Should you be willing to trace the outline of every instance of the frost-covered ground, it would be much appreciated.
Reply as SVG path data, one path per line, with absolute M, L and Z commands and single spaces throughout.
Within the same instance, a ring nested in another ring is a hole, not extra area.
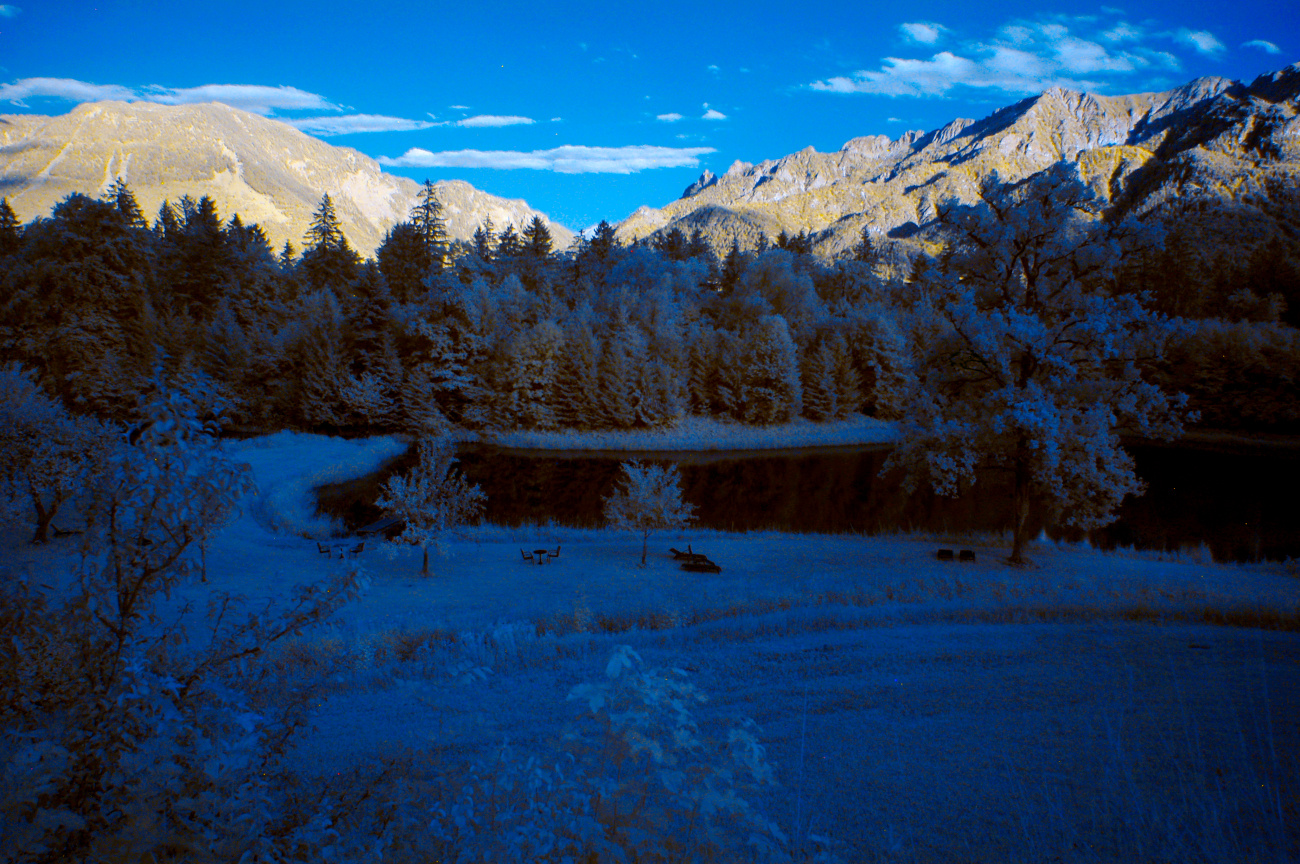
M 996 538 L 818 536 L 697 531 L 652 538 L 649 565 L 639 568 L 640 538 L 551 526 L 471 529 L 423 579 L 415 553 L 390 558 L 369 547 L 353 563 L 319 555 L 314 539 L 332 529 L 312 514 L 309 486 L 368 473 L 403 447 L 397 440 L 342 441 L 314 436 L 280 435 L 226 446 L 253 466 L 261 494 L 207 549 L 209 584 L 186 587 L 176 602 L 219 588 L 257 599 L 285 597 L 290 587 L 355 563 L 364 576 L 364 594 L 329 626 L 304 635 L 295 650 L 339 656 L 349 661 L 296 752 L 307 770 L 327 772 L 409 747 L 457 760 L 485 754 L 506 737 L 520 752 L 553 753 L 576 708 L 564 700 L 572 685 L 598 678 L 614 645 L 631 644 L 651 667 L 681 667 L 712 700 L 695 712 L 703 725 L 756 719 L 781 786 L 760 803 L 786 829 L 832 836 L 844 861 L 1296 860 L 1300 853 L 1300 637 L 1300 575 L 1282 565 L 1234 566 L 1044 543 L 1032 548 L 1033 567 L 1008 569 Z M 7 533 L 2 551 L 13 567 L 33 573 L 63 566 L 70 540 L 34 550 L 20 531 Z M 721 575 L 684 573 L 667 553 L 688 544 L 722 564 Z M 932 553 L 939 544 L 975 550 L 975 563 L 938 562 Z M 525 563 L 519 551 L 559 545 L 561 557 L 544 567 Z M 1290 631 L 1214 625 L 1224 621 L 1289 623 Z

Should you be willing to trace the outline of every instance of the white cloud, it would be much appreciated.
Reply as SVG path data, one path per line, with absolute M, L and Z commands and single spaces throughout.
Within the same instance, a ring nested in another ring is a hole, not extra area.
M 908 40 L 921 44 L 932 45 L 938 42 L 943 32 L 946 28 L 941 25 L 933 23 L 918 22 L 914 23 L 905 23 L 898 26 Z
M 1120 22 L 1114 26 L 1101 34 L 1101 38 L 1107 41 L 1116 43 L 1130 41 L 1140 41 L 1145 35 L 1141 29 L 1134 27 L 1126 22 Z
M 25 107 L 25 100 L 36 97 L 54 98 L 77 102 L 108 100 L 133 101 L 138 98 L 131 89 L 117 85 L 97 85 L 72 79 L 50 78 L 26 78 L 11 84 L 0 85 L 0 101 L 9 102 Z
M 713 121 L 726 120 L 728 116 L 718 111 L 710 108 L 702 115 L 701 119 Z
M 434 152 L 414 147 L 398 158 L 379 157 L 380 164 L 396 167 L 443 167 L 546 170 L 567 174 L 588 173 L 628 174 L 650 169 L 676 167 L 697 167 L 700 155 L 716 152 L 714 148 L 676 148 L 642 145 L 611 148 L 570 145 L 551 149 L 527 152 L 466 150 Z
M 359 114 L 355 115 L 328 116 L 288 119 L 284 121 L 306 133 L 321 136 L 328 136 L 366 132 L 407 131 L 429 128 L 439 124 L 427 121 L 421 121 L 378 115 Z
M 450 105 L 449 108 L 453 110 L 467 111 L 470 110 L 470 106 L 458 105 Z
M 716 73 L 720 71 L 718 65 L 709 65 L 706 70 Z
M 1269 54 L 1280 54 L 1281 50 L 1278 45 L 1270 41 L 1260 39 L 1258 40 L 1253 40 L 1243 43 L 1242 47 L 1253 48 L 1264 51 Z
M 562 118 L 560 117 L 552 117 L 551 119 L 550 117 L 550 122 L 554 123 L 558 122 L 562 122 Z
M 340 107 L 326 101 L 324 97 L 293 87 L 265 87 L 259 84 L 205 84 L 201 87 L 150 87 L 138 97 L 148 102 L 158 102 L 164 105 L 191 105 L 203 102 L 221 102 L 231 107 L 259 114 L 271 114 L 278 108 L 290 111 L 341 111 Z
M 670 123 L 679 121 L 683 119 L 683 115 L 673 112 L 664 114 L 657 115 L 657 119 L 661 121 Z
M 271 115 L 275 109 L 337 111 L 341 109 L 318 95 L 287 86 L 275 87 L 256 85 L 205 85 L 193 88 L 171 88 L 152 86 L 139 90 L 119 85 L 98 85 L 71 79 L 30 78 L 0 86 L 0 100 L 20 104 L 27 98 L 42 97 L 78 102 L 106 100 L 145 101 L 171 105 L 218 102 L 263 115 Z
M 1217 56 L 1225 50 L 1225 46 L 1212 34 L 1207 31 L 1192 31 L 1184 28 L 1178 31 L 1175 35 L 1176 40 L 1192 47 L 1198 52 L 1208 56 Z
M 21 11 L 20 7 L 9 5 L 0 5 L 0 17 L 12 18 L 17 16 Z
M 478 115 L 454 122 L 454 125 L 473 128 L 484 127 L 501 127 L 515 125 L 530 125 L 537 122 L 531 118 L 521 116 Z
M 813 82 L 810 88 L 829 92 L 866 93 L 891 96 L 942 97 L 959 87 L 993 90 L 1016 94 L 1032 94 L 1055 86 L 1087 91 L 1105 87 L 1105 81 L 1095 76 L 1127 75 L 1154 66 L 1166 66 L 1169 55 L 1138 48 L 1123 50 L 1102 43 L 1106 33 L 1094 38 L 1072 33 L 1070 27 L 1058 20 L 1033 22 L 1015 21 L 998 28 L 993 39 L 986 41 L 967 41 L 953 50 L 937 52 L 928 58 L 885 57 L 880 68 Z M 1137 30 L 1121 32 L 1119 26 L 1108 31 L 1112 43 L 1138 37 Z M 1091 22 L 1083 21 L 1083 33 Z

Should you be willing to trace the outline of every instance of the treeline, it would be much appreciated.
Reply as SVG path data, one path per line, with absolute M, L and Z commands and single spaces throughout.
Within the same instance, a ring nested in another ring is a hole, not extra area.
M 560 251 L 540 218 L 519 229 L 484 224 L 469 242 L 449 241 L 432 185 L 426 184 L 408 220 L 393 227 L 372 260 L 363 260 L 347 242 L 328 195 L 320 202 L 300 255 L 291 244 L 274 251 L 260 227 L 222 217 L 209 197 L 163 205 L 150 223 L 127 186 L 119 182 L 102 199 L 70 194 L 48 217 L 20 226 L 7 202 L 0 203 L 0 358 L 36 369 L 43 386 L 75 410 L 131 422 L 150 381 L 199 382 L 229 406 L 229 424 L 246 432 L 294 428 L 348 434 L 445 428 L 625 428 L 670 425 L 689 413 L 767 425 L 800 417 L 827 421 L 857 412 L 889 418 L 897 373 L 919 331 L 911 313 L 945 258 L 916 255 L 902 268 L 865 236 L 853 255 L 834 262 L 808 254 L 812 239 L 803 234 L 718 257 L 700 236 L 673 231 L 650 242 L 621 246 L 608 223 Z M 1236 263 L 1240 274 L 1200 287 L 1192 310 L 1164 252 L 1130 263 L 1115 290 L 1147 289 L 1160 309 L 1214 319 L 1189 321 L 1183 341 L 1164 366 L 1169 385 L 1185 391 L 1214 425 L 1300 430 L 1293 387 L 1300 351 L 1292 305 L 1300 279 L 1284 248 L 1261 243 L 1255 259 Z M 1241 380 L 1255 380 L 1268 405 L 1240 393 Z

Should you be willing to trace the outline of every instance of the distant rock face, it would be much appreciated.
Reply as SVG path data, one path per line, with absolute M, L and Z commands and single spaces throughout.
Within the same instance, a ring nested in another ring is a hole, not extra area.
M 810 149 L 755 165 L 737 160 L 721 178 L 706 172 L 680 199 L 661 208 L 642 207 L 616 228 L 625 242 L 677 227 L 688 233 L 698 227 L 716 249 L 725 250 L 735 238 L 745 247 L 760 230 L 767 234 L 809 232 L 816 238 L 815 251 L 833 256 L 857 244 L 864 226 L 879 237 L 914 235 L 934 219 L 937 205 L 947 199 L 973 203 L 981 180 L 993 172 L 1006 181 L 1020 180 L 1063 160 L 1077 162 L 1084 177 L 1105 200 L 1142 213 L 1183 194 L 1208 195 L 1250 207 L 1244 200 L 1267 188 L 1295 188 L 1300 177 L 1300 63 L 1246 85 L 1223 78 L 1201 78 L 1168 92 L 1107 97 L 1055 88 L 1002 109 L 981 120 L 957 119 L 932 132 L 911 131 L 894 140 L 882 135 L 851 139 L 836 153 L 822 154 Z
M 420 186 L 411 179 L 384 173 L 375 161 L 353 149 L 331 146 L 286 124 L 219 104 L 168 106 L 146 103 L 99 102 L 83 104 L 64 116 L 0 115 L 0 190 L 23 221 L 49 214 L 55 204 L 74 191 L 98 196 L 120 177 L 130 185 L 147 217 L 153 219 L 163 199 L 176 204 L 183 195 L 212 197 L 224 219 L 238 212 L 245 223 L 259 223 L 277 248 L 287 239 L 298 248 L 323 194 L 330 194 L 349 242 L 364 255 L 371 255 L 390 227 L 407 218 Z M 566 247 L 573 234 L 522 202 L 491 196 L 459 180 L 435 183 L 452 238 L 468 239 L 487 217 L 499 229 L 513 223 L 518 230 L 538 214 L 551 230 L 557 249 Z

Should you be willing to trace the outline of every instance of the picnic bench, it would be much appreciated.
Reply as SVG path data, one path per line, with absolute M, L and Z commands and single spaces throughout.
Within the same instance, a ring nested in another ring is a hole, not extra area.
M 355 557 L 364 551 L 365 541 L 361 542 L 350 548 L 343 545 L 327 545 L 317 541 L 316 543 L 319 553 L 333 557 L 336 553 L 340 559 L 349 556 Z

